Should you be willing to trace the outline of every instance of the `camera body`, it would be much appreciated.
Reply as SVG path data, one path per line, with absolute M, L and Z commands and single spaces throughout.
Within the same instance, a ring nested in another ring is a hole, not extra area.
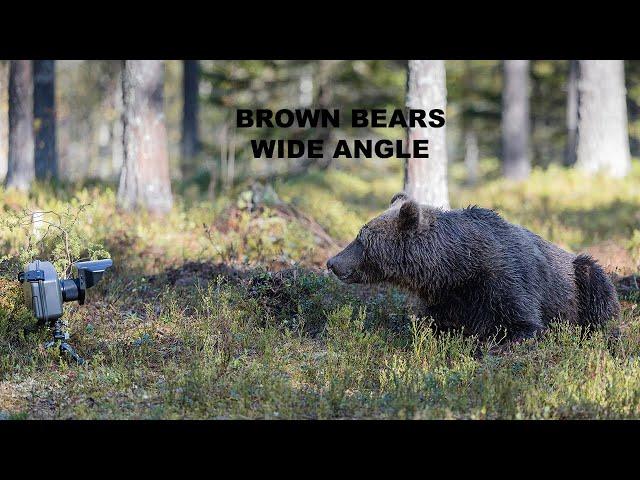
M 98 283 L 105 271 L 113 265 L 111 258 L 102 260 L 78 262 L 73 264 L 74 277 L 61 280 L 52 264 L 46 261 L 36 260 L 25 265 L 24 271 L 19 273 L 18 279 L 22 284 L 26 304 L 31 309 L 38 320 L 44 322 L 53 323 L 63 315 L 63 303 L 77 300 L 79 304 L 84 304 L 87 289 Z

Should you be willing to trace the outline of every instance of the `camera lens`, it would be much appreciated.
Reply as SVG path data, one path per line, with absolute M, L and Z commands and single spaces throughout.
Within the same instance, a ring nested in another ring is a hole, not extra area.
M 61 286 L 63 301 L 68 302 L 78 300 L 79 296 L 79 289 L 75 279 L 67 279 L 60 282 Z

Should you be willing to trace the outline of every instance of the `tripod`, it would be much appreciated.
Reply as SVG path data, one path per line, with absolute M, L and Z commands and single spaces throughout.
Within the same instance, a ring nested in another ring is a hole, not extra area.
M 77 353 L 71 345 L 67 341 L 69 338 L 69 334 L 65 330 L 63 322 L 59 317 L 53 326 L 53 339 L 45 344 L 45 348 L 51 348 L 58 345 L 61 355 L 66 354 L 68 355 L 80 365 L 84 364 L 85 360 L 80 356 Z

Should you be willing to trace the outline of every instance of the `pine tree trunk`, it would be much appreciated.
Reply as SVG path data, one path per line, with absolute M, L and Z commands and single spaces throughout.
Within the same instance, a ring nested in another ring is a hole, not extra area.
M 6 176 L 7 170 L 8 144 L 8 77 L 9 64 L 8 61 L 0 61 L 0 182 L 3 182 Z
M 9 71 L 9 107 L 8 111 L 9 123 L 8 168 L 5 183 L 7 188 L 15 188 L 27 192 L 35 176 L 34 159 L 33 114 L 33 91 L 32 62 L 28 60 L 11 60 Z
M 504 80 L 502 100 L 502 141 L 503 173 L 505 177 L 516 180 L 521 180 L 529 177 L 531 166 L 529 153 L 530 133 L 529 76 L 529 60 L 504 60 Z
M 407 133 L 408 147 L 411 151 L 414 140 L 428 139 L 428 158 L 410 158 L 406 160 L 405 167 L 404 189 L 406 193 L 422 204 L 449 209 L 447 173 L 446 126 L 438 128 L 409 128 Z M 408 108 L 425 110 L 438 109 L 446 110 L 446 77 L 444 61 L 440 60 L 412 60 L 408 61 L 407 97 L 406 104 Z
M 613 177 L 623 177 L 630 171 L 630 156 L 624 72 L 624 64 L 622 60 L 580 60 L 578 139 L 576 167 L 588 173 L 602 172 Z
M 125 60 L 123 67 L 123 82 L 124 160 L 118 193 L 118 205 L 127 211 L 142 208 L 158 214 L 166 213 L 172 206 L 172 199 L 169 170 L 167 137 L 163 109 L 163 94 L 164 66 L 161 60 Z
M 34 127 L 35 143 L 35 173 L 37 179 L 46 180 L 58 177 L 56 141 L 56 117 L 55 94 L 55 60 L 33 60 L 34 91 L 33 95 L 35 128 Z
M 183 106 L 182 127 L 181 150 L 182 157 L 181 162 L 182 172 L 183 178 L 192 173 L 193 169 L 192 160 L 200 152 L 199 123 L 199 93 L 200 65 L 198 60 L 183 60 Z
M 566 113 L 567 129 L 567 142 L 565 152 L 565 165 L 570 166 L 574 165 L 576 161 L 577 145 L 579 99 L 578 92 L 579 64 L 578 60 L 569 60 L 569 70 L 567 82 L 567 109 Z

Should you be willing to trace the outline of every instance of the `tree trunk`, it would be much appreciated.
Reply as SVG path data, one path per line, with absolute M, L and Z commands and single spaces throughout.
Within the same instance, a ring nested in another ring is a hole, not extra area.
M 505 177 L 516 180 L 521 180 L 529 177 L 531 166 L 529 153 L 530 133 L 529 77 L 529 60 L 504 60 L 504 80 L 502 100 L 502 141 L 503 173 Z
M 565 166 L 571 166 L 576 163 L 578 123 L 578 113 L 579 101 L 578 92 L 579 62 L 576 60 L 569 60 L 569 69 L 567 81 L 567 109 L 566 113 L 567 131 L 567 140 L 565 152 Z
M 8 75 L 9 65 L 8 61 L 0 61 L 0 182 L 3 182 L 6 176 L 7 171 L 8 139 L 8 94 Z
M 163 94 L 164 66 L 161 60 L 125 60 L 123 66 L 123 83 L 124 159 L 118 193 L 118 205 L 125 210 L 134 210 L 142 208 L 158 214 L 166 213 L 172 206 L 172 199 L 169 170 L 167 137 L 163 109 Z
M 55 95 L 55 60 L 34 60 L 33 65 L 34 90 L 33 96 L 35 125 L 34 129 L 35 139 L 35 170 L 36 178 L 42 180 L 58 178 L 56 139 L 56 118 Z
M 580 60 L 578 142 L 576 166 L 587 173 L 601 172 L 614 177 L 624 177 L 630 170 L 630 156 L 624 73 L 624 64 L 622 60 Z
M 181 162 L 183 178 L 189 175 L 193 172 L 193 158 L 200 152 L 199 123 L 199 90 L 200 66 L 198 60 L 183 60 L 183 106 L 182 127 L 181 150 L 182 157 Z
M 407 134 L 409 151 L 412 152 L 413 140 L 429 139 L 428 147 L 429 158 L 410 158 L 406 160 L 405 167 L 404 190 L 419 203 L 449 209 L 447 178 L 446 126 L 438 128 L 409 128 Z M 408 65 L 407 90 L 406 107 L 414 109 L 422 109 L 427 111 L 438 108 L 446 112 L 446 77 L 444 61 L 440 60 L 409 60 Z
M 8 169 L 5 183 L 7 188 L 14 188 L 24 191 L 28 190 L 35 176 L 34 159 L 33 114 L 33 91 L 32 62 L 28 60 L 11 60 L 9 74 L 9 134 L 8 157 Z

